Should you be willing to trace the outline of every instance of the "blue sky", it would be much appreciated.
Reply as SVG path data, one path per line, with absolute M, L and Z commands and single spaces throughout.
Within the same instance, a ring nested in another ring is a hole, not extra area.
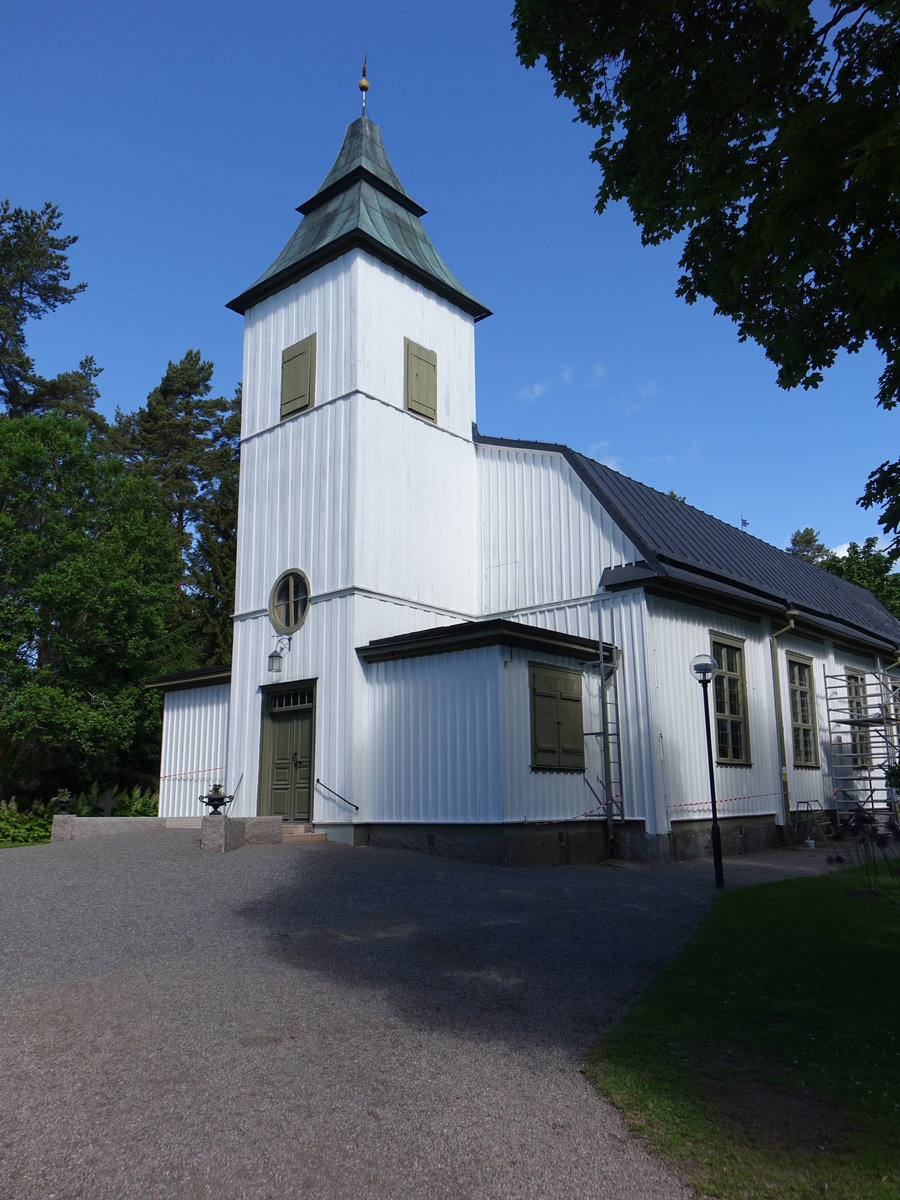
M 4 93 L 16 103 L 5 126 L 0 193 L 29 208 L 51 199 L 63 209 L 65 231 L 80 235 L 71 253 L 73 277 L 89 287 L 74 303 L 29 328 L 29 347 L 44 375 L 70 368 L 86 353 L 98 359 L 103 412 L 138 407 L 172 360 L 195 346 L 216 363 L 215 389 L 230 394 L 241 375 L 242 322 L 223 306 L 268 267 L 301 219 L 293 209 L 317 189 L 338 152 L 345 128 L 360 112 L 358 82 L 363 52 L 368 51 L 369 115 L 379 124 L 392 162 L 409 193 L 429 211 L 424 224 L 451 271 L 494 312 L 476 331 L 478 422 L 488 434 L 563 442 L 663 491 L 673 488 L 689 502 L 776 545 L 784 545 L 795 527 L 812 524 L 831 547 L 879 533 L 875 515 L 855 505 L 871 469 L 895 452 L 899 415 L 877 411 L 873 399 L 881 359 L 872 351 L 841 360 L 817 391 L 783 393 L 759 348 L 738 342 L 734 326 L 702 302 L 690 308 L 674 297 L 679 247 L 644 248 L 625 207 L 594 213 L 598 171 L 589 161 L 592 132 L 573 123 L 569 103 L 556 99 L 545 68 L 526 71 L 515 57 L 509 5 L 465 0 L 433 6 L 405 1 L 331 4 L 189 0 L 131 4 L 52 1 L 8 8 L 4 16 Z

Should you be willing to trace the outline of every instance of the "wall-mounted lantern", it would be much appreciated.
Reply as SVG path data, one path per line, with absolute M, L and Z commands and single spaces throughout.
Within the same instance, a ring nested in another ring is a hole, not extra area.
M 276 645 L 274 649 L 268 657 L 268 668 L 269 672 L 280 673 L 282 669 L 284 654 L 290 651 L 292 639 L 291 635 L 282 636 L 280 635 L 274 635 L 276 638 Z

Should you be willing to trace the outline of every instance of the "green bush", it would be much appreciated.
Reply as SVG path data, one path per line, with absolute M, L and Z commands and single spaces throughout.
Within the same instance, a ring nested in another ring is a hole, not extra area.
M 50 841 L 50 836 L 55 805 L 36 803 L 29 809 L 19 812 L 15 799 L 0 802 L 0 847 L 31 845 Z
M 145 789 L 135 786 L 130 792 L 124 791 L 116 794 L 113 815 L 118 816 L 145 816 L 157 817 L 159 812 L 159 797 L 157 792 L 149 788 Z
M 149 788 L 143 789 L 139 786 L 115 791 L 108 789 L 101 791 L 97 783 L 93 783 L 89 790 L 73 797 L 66 793 L 59 792 L 55 800 L 60 809 L 80 817 L 112 815 L 117 816 L 158 816 L 159 799 L 157 790 Z
M 95 782 L 89 790 L 73 797 L 67 789 L 60 789 L 49 802 L 35 801 L 20 810 L 15 798 L 5 801 L 0 800 L 0 847 L 29 845 L 48 842 L 51 836 L 53 816 L 58 812 L 66 812 L 81 817 L 102 817 L 108 809 L 115 816 L 158 816 L 159 797 L 155 789 L 136 787 L 115 792 L 101 792 Z

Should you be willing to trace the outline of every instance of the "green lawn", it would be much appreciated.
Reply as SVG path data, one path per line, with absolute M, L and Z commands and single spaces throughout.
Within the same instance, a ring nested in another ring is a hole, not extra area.
M 761 886 L 722 895 L 687 949 L 650 987 L 620 1027 L 592 1051 L 586 1070 L 599 1089 L 623 1111 L 630 1126 L 669 1159 L 701 1195 L 730 1198 L 781 1197 L 838 1200 L 898 1200 L 900 1185 L 900 903 L 884 893 L 860 894 L 858 877 L 845 873 Z

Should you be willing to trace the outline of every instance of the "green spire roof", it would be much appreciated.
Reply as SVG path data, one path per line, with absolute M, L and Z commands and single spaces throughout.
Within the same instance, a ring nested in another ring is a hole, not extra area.
M 358 246 L 455 304 L 478 320 L 491 312 L 461 285 L 435 250 L 419 218 L 426 213 L 407 193 L 387 157 L 378 126 L 364 115 L 349 125 L 338 157 L 319 189 L 297 209 L 305 217 L 279 256 L 254 284 L 228 304 L 229 309 L 243 313 L 251 306 L 353 248 Z

